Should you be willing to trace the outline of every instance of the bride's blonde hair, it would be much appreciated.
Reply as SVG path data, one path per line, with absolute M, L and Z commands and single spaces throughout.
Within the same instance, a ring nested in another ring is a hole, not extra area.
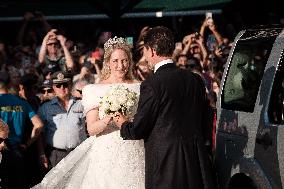
M 124 38 L 115 36 L 114 38 L 110 38 L 104 45 L 104 58 L 103 67 L 101 71 L 101 80 L 106 80 L 110 75 L 110 69 L 108 64 L 106 63 L 109 63 L 111 55 L 112 54 L 114 50 L 119 49 L 123 50 L 126 53 L 129 60 L 129 67 L 124 79 L 131 80 L 134 78 L 133 75 L 133 62 L 132 58 L 131 47 L 129 46 Z

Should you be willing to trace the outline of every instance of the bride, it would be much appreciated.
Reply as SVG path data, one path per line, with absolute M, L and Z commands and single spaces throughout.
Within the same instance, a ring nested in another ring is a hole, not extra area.
M 113 122 L 111 115 L 101 115 L 100 106 L 100 101 L 105 94 L 114 87 L 118 86 L 122 86 L 139 94 L 140 84 L 132 78 L 132 59 L 131 50 L 125 39 L 115 37 L 108 40 L 104 46 L 105 51 L 101 82 L 98 84 L 87 85 L 83 90 L 83 97 L 82 102 L 84 106 L 84 111 L 86 115 L 87 129 L 90 137 L 87 139 L 54 167 L 44 178 L 41 183 L 33 188 L 47 188 L 90 189 L 145 189 L 145 173 L 144 142 L 141 140 L 137 141 L 127 140 L 123 140 L 120 136 L 120 132 Z

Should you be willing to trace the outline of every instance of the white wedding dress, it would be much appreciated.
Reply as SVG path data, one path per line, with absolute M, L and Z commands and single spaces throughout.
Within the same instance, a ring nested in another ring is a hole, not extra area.
M 145 189 L 145 168 L 144 145 L 143 140 L 123 140 L 120 136 L 120 131 L 114 125 L 110 124 L 100 136 L 92 136 L 87 139 L 76 148 L 55 167 L 49 171 L 40 184 L 36 185 L 34 188 L 74 189 Z M 122 85 L 139 94 L 140 84 L 136 83 L 134 84 L 95 84 L 87 85 L 83 90 L 83 99 L 84 111 L 85 113 L 94 108 L 98 107 L 100 100 L 108 90 L 117 85 Z

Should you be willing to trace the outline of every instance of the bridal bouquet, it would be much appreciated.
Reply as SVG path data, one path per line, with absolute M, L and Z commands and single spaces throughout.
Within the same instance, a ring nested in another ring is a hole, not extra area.
M 105 115 L 116 112 L 120 112 L 124 115 L 128 117 L 133 117 L 136 112 L 138 104 L 138 96 L 136 92 L 132 91 L 127 88 L 123 86 L 117 86 L 108 91 L 103 97 L 101 97 L 100 105 L 99 110 L 100 117 L 105 117 Z

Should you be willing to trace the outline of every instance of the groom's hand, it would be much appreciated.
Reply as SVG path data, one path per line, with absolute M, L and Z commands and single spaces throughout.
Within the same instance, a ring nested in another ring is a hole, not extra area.
M 116 126 L 119 126 L 117 127 L 121 128 L 122 124 L 127 121 L 127 117 L 122 114 L 119 112 L 115 112 L 113 115 L 113 121 L 115 122 Z

